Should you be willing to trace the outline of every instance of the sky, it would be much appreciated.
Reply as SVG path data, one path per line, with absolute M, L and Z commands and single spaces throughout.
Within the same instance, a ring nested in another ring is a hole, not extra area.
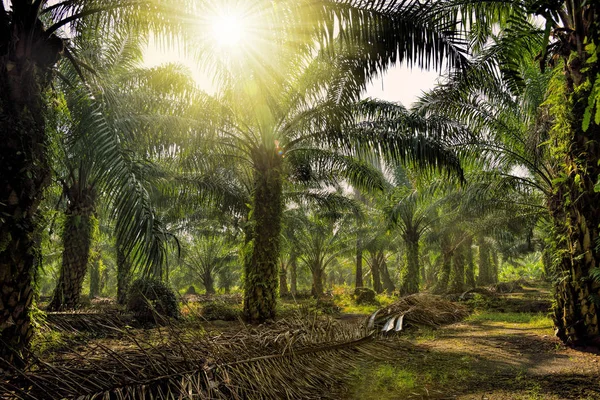
M 421 70 L 417 67 L 410 69 L 404 66 L 397 65 L 391 68 L 382 76 L 375 79 L 368 86 L 364 97 L 370 97 L 395 102 L 399 102 L 408 108 L 414 102 L 421 93 L 434 87 L 434 85 L 439 76 L 438 72 Z M 208 92 L 214 92 L 214 87 L 206 76 L 197 66 L 194 61 L 182 57 L 176 50 L 164 51 L 166 50 L 160 50 L 151 42 L 144 53 L 144 64 L 148 67 L 153 67 L 168 62 L 174 62 L 182 64 L 189 68 L 193 76 L 200 88 Z

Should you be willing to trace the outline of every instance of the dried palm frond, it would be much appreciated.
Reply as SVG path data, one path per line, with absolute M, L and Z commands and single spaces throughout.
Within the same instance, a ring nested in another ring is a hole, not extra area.
M 444 299 L 442 297 L 426 294 L 416 294 L 403 297 L 389 306 L 378 310 L 370 316 L 366 323 L 367 329 L 378 329 L 385 333 L 392 331 L 397 332 L 402 331 L 407 325 L 420 326 L 426 326 L 435 328 L 453 323 L 458 322 L 464 318 L 469 314 L 467 307 Z
M 108 331 L 114 331 L 114 328 L 121 328 L 132 325 L 133 321 L 131 316 L 117 312 L 118 311 L 110 312 L 106 311 L 100 312 L 80 312 L 73 311 L 69 312 L 49 312 L 45 314 L 44 328 L 61 332 L 94 332 L 96 333 Z
M 144 332 L 128 330 L 121 330 L 122 340 L 98 340 L 55 356 L 51 364 L 39 359 L 26 371 L 15 371 L 0 383 L 0 398 L 29 399 L 67 398 L 88 399 L 192 399 L 219 399 L 326 398 L 347 379 L 348 374 L 360 361 L 378 359 L 400 352 L 410 351 L 409 343 L 385 340 L 367 332 L 360 325 L 350 325 L 314 317 L 310 319 L 282 320 L 273 324 L 256 327 L 244 326 L 242 330 L 211 337 L 199 327 L 171 325 Z

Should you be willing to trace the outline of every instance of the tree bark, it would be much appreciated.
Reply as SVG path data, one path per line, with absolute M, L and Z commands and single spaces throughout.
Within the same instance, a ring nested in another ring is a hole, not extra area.
M 125 254 L 124 248 L 120 241 L 119 237 L 117 237 L 117 260 L 116 258 L 117 266 L 117 303 L 121 305 L 125 304 L 127 300 L 127 296 L 131 280 L 132 267 L 131 263 L 127 254 Z
M 439 294 L 440 293 L 445 293 L 447 290 L 451 272 L 453 251 L 449 236 L 443 236 L 441 240 L 442 263 L 437 284 L 435 285 L 434 292 Z
M 407 246 L 407 260 L 405 273 L 402 280 L 401 287 L 401 291 L 403 295 L 413 294 L 419 292 L 419 235 L 415 232 L 408 232 L 403 236 Z
M 291 258 L 290 263 L 290 292 L 292 296 L 296 296 L 297 292 L 297 255 L 294 253 Z
M 101 293 L 100 290 L 100 266 L 101 258 L 99 252 L 93 256 L 90 265 L 90 298 L 94 298 L 99 297 Z
M 51 301 L 48 307 L 49 310 L 56 311 L 68 309 L 75 309 L 79 307 L 83 282 L 87 269 L 94 227 L 94 219 L 96 197 L 94 189 L 90 187 L 79 187 L 76 183 L 65 190 L 69 201 L 66 212 L 66 217 L 62 235 L 63 245 L 62 263 L 59 278 Z
M 466 262 L 465 271 L 465 277 L 466 287 L 469 289 L 475 288 L 476 284 L 475 278 L 474 263 L 473 250 L 472 246 L 473 242 L 472 236 L 469 236 L 465 241 L 464 247 L 465 253 L 465 264 Z
M 479 271 L 477 282 L 478 286 L 485 286 L 489 285 L 493 283 L 491 259 L 490 249 L 488 245 L 483 237 L 479 237 L 477 242 L 479 249 L 478 263 Z
M 389 294 L 393 293 L 395 290 L 395 286 L 390 276 L 387 264 L 383 250 L 381 250 L 381 261 L 380 265 L 381 269 L 381 275 L 384 287 L 386 292 Z
M 260 147 L 253 156 L 254 168 L 254 189 L 252 205 L 252 216 L 253 228 L 251 252 L 245 272 L 244 315 L 247 321 L 260 322 L 275 318 L 278 284 L 278 263 L 280 248 L 280 242 L 281 224 L 283 209 L 282 188 L 283 184 L 282 171 L 282 161 L 275 151 L 270 151 Z
M 320 266 L 316 265 L 311 267 L 312 277 L 312 283 L 311 292 L 312 296 L 319 300 L 323 295 L 323 270 Z
M 214 286 L 214 280 L 211 269 L 207 268 L 204 273 L 202 278 L 202 282 L 205 288 L 206 292 L 206 294 L 212 295 L 216 293 Z
M 356 263 L 355 284 L 355 288 L 362 287 L 364 286 L 363 277 L 363 256 L 362 241 L 360 236 L 360 232 L 357 233 L 356 248 Z
M 378 252 L 369 254 L 371 255 L 369 264 L 371 271 L 372 280 L 373 286 L 373 290 L 378 294 L 383 292 L 383 286 L 381 280 L 380 271 L 381 271 L 379 255 Z
M 281 261 L 283 262 L 280 262 L 279 277 L 279 295 L 280 297 L 284 297 L 289 296 L 289 292 L 287 282 L 287 269 L 285 265 L 285 261 Z
M 599 95 L 593 92 L 600 82 L 600 62 L 596 59 L 600 53 L 600 28 L 597 21 L 600 17 L 600 5 L 593 1 L 584 7 L 577 1 L 571 11 L 578 19 L 579 25 L 569 41 L 570 51 L 564 51 L 564 93 L 561 104 L 555 104 L 554 108 L 564 113 L 560 116 L 568 122 L 554 127 L 551 139 L 556 141 L 563 151 L 561 164 L 560 178 L 548 203 L 557 234 L 556 243 L 566 255 L 558 266 L 559 278 L 556 289 L 556 303 L 554 316 L 557 336 L 567 343 L 573 345 L 600 344 L 600 332 L 598 321 L 600 310 L 593 299 L 600 295 L 600 281 L 589 274 L 600 266 L 600 253 L 597 246 L 599 236 L 598 223 L 600 219 L 600 193 L 595 189 L 600 176 L 600 126 L 594 122 L 594 114 L 599 104 L 593 106 Z
M 449 293 L 461 293 L 464 291 L 465 273 L 465 254 L 464 244 L 462 244 L 454 251 L 452 259 L 452 270 L 449 288 Z
M 493 284 L 494 284 L 498 282 L 499 271 L 500 265 L 500 261 L 498 253 L 496 250 L 492 249 L 491 254 L 491 279 Z
M 24 352 L 27 348 L 33 333 L 29 312 L 34 292 L 32 285 L 35 262 L 35 234 L 37 222 L 36 215 L 43 193 L 50 181 L 50 171 L 48 157 L 49 142 L 45 127 L 46 105 L 42 94 L 48 84 L 46 75 L 58 56 L 58 52 L 46 52 L 50 57 L 46 60 L 38 59 L 47 40 L 38 33 L 43 24 L 35 24 L 36 20 L 30 17 L 38 14 L 30 10 L 31 6 L 23 2 L 17 10 L 13 10 L 12 20 L 29 21 L 29 24 L 17 24 L 7 27 L 7 18 L 2 21 L 1 47 L 8 51 L 0 59 L 0 176 L 0 264 L 0 359 L 17 366 L 24 366 Z

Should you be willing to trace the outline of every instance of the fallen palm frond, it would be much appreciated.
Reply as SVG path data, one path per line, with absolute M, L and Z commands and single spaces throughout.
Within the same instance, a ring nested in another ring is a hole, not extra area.
M 381 340 L 357 325 L 347 325 L 314 317 L 310 319 L 282 320 L 274 324 L 256 327 L 245 326 L 238 332 L 228 332 L 212 337 L 199 327 L 171 325 L 148 331 L 121 330 L 122 340 L 97 340 L 56 356 L 51 364 L 38 359 L 25 371 L 15 370 L 0 383 L 0 398 L 29 399 L 69 398 L 86 399 L 223 399 L 323 398 L 347 379 L 348 372 L 362 360 L 382 358 L 391 353 L 390 347 L 395 347 L 397 352 L 407 352 L 410 346 L 405 342 Z
M 98 333 L 108 331 L 114 331 L 114 328 L 123 328 L 134 323 L 132 317 L 115 311 L 111 312 L 106 311 L 102 312 L 79 312 L 73 311 L 71 312 L 49 312 L 45 314 L 43 326 L 48 329 L 61 332 L 91 332 Z
M 441 297 L 427 294 L 416 294 L 404 297 L 385 308 L 378 310 L 370 316 L 367 322 L 367 327 L 378 329 L 384 332 L 397 332 L 401 331 L 410 325 L 417 326 L 426 326 L 435 328 L 457 322 L 465 318 L 469 313 L 468 309 L 464 306 L 447 300 Z

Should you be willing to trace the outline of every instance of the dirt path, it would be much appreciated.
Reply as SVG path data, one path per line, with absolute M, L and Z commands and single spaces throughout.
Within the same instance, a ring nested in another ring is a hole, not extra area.
M 563 346 L 553 334 L 550 320 L 542 314 L 483 312 L 474 315 L 464 322 L 433 331 L 422 331 L 406 339 L 414 346 L 411 351 L 390 355 L 393 360 L 362 365 L 355 373 L 355 378 L 347 397 L 351 399 L 487 399 L 491 400 L 510 399 L 547 400 L 564 399 L 600 399 L 600 355 L 571 349 Z

